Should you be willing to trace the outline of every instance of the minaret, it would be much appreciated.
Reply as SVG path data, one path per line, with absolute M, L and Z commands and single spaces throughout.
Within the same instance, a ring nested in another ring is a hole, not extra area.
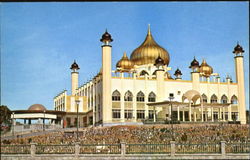
M 235 55 L 234 60 L 235 58 L 235 64 L 236 76 L 236 80 L 238 88 L 238 99 L 239 115 L 239 119 L 241 122 L 241 124 L 246 124 L 246 112 L 245 95 L 244 77 L 244 68 L 243 55 L 244 51 L 242 47 L 241 47 L 238 42 L 233 52 Z
M 102 102 L 103 124 L 108 123 L 110 123 L 112 120 L 112 114 L 111 89 L 111 51 L 112 47 L 110 43 L 111 42 L 113 41 L 110 34 L 107 31 L 103 34 L 101 39 L 100 40 L 102 43 L 103 41 L 102 50 Z
M 182 76 L 181 78 L 182 74 L 180 70 L 179 69 L 178 67 L 174 74 L 176 77 L 175 79 L 177 80 L 181 80 L 182 78 Z
M 192 85 L 193 90 L 195 90 L 199 92 L 200 88 L 199 90 L 200 86 L 200 78 L 199 67 L 199 63 L 195 58 L 194 56 L 193 62 L 192 60 L 190 67 L 188 67 L 192 69 L 191 75 Z
M 164 101 L 165 90 L 164 83 L 164 68 L 163 68 L 165 64 L 163 59 L 159 56 L 158 57 L 155 61 L 155 64 L 154 64 L 157 68 L 156 72 L 157 88 L 157 92 L 156 101 Z
M 76 94 L 76 90 L 78 87 L 78 77 L 79 75 L 78 70 L 80 69 L 77 63 L 74 61 L 74 63 L 72 64 L 70 69 L 72 70 L 71 75 L 71 91 L 72 95 L 75 95 Z

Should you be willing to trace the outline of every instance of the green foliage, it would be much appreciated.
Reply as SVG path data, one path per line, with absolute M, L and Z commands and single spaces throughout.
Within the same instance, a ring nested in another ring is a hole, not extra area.
M 1 105 L 0 108 L 0 122 L 1 126 L 5 125 L 9 126 L 11 123 L 11 112 L 7 106 Z

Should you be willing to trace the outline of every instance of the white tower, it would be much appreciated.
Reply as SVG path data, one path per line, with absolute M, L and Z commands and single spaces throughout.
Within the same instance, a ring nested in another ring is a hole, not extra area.
M 246 112 L 245 95 L 244 77 L 244 68 L 243 55 L 244 51 L 242 47 L 238 44 L 237 44 L 233 52 L 235 55 L 234 60 L 235 58 L 235 66 L 236 74 L 236 78 L 238 89 L 238 99 L 239 115 L 239 119 L 241 122 L 241 124 L 246 124 Z
M 72 70 L 71 75 L 71 91 L 72 95 L 75 95 L 76 94 L 76 90 L 78 87 L 78 77 L 79 75 L 78 70 L 80 69 L 77 63 L 74 61 L 74 63 L 72 64 L 70 69 Z
M 192 85 L 193 90 L 195 90 L 199 92 L 200 90 L 200 78 L 199 67 L 199 63 L 195 58 L 194 56 L 194 59 L 191 63 L 190 67 L 188 67 L 192 69 L 191 75 Z
M 111 98 L 112 100 L 111 93 L 111 52 L 112 46 L 109 44 L 114 40 L 110 37 L 112 36 L 107 31 L 103 34 L 101 39 L 100 40 L 102 43 L 103 41 L 102 50 L 102 110 L 103 115 L 102 116 L 103 120 L 103 124 L 105 124 L 110 123 L 112 120 L 112 103 Z
M 164 101 L 164 95 L 165 91 L 164 82 L 164 71 L 163 67 L 165 64 L 164 65 L 164 61 L 160 56 L 155 60 L 155 64 L 154 64 L 157 68 L 156 72 L 157 86 L 157 96 L 156 98 L 158 102 L 160 101 Z

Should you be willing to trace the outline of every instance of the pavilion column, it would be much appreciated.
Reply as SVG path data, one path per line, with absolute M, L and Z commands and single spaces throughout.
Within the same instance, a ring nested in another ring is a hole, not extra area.
M 16 123 L 16 119 L 13 118 L 12 121 L 12 132 L 14 135 Z
M 231 103 L 228 108 L 228 121 L 232 121 L 231 108 Z
M 225 109 L 224 105 L 222 109 L 223 111 L 223 121 L 225 121 Z
M 201 119 L 202 123 L 204 121 L 203 108 L 203 103 L 201 103 L 201 117 L 202 121 Z
M 63 119 L 61 119 L 60 123 L 61 121 L 61 126 L 63 129 Z M 78 124 L 79 126 L 79 123 Z
M 154 107 L 154 114 L 153 119 L 154 117 L 154 122 L 156 122 L 156 116 L 155 105 Z
M 180 121 L 180 113 L 179 106 L 177 106 L 177 120 Z
M 208 115 L 206 110 L 205 115 L 205 120 L 207 123 L 208 119 Z
M 38 124 L 41 124 L 41 118 L 38 118 Z
M 219 106 L 219 113 L 218 111 L 219 120 L 221 120 L 221 108 Z
M 183 123 L 185 120 L 185 111 L 183 109 Z
M 192 113 L 194 114 L 194 120 L 196 123 L 196 112 Z
M 211 105 L 211 117 L 213 123 L 214 121 L 214 116 L 213 107 Z
M 16 123 L 16 119 L 12 119 L 12 123 L 15 127 Z
M 168 110 L 169 115 L 168 113 L 169 116 L 169 119 L 171 119 L 171 105 L 169 105 L 168 108 L 169 112 Z
M 189 103 L 189 120 L 191 123 L 192 119 L 191 114 L 192 116 L 191 109 L 191 100 Z

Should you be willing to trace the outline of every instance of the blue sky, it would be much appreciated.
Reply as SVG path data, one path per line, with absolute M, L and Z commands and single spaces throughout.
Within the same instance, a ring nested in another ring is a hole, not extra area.
M 43 104 L 47 109 L 53 109 L 53 97 L 66 88 L 70 94 L 71 90 L 70 67 L 75 58 L 81 69 L 79 71 L 79 81 L 80 85 L 84 83 L 96 74 L 100 70 L 101 64 L 101 42 L 99 41 L 106 28 L 111 34 L 114 40 L 112 44 L 112 68 L 115 69 L 115 64 L 121 57 L 125 50 L 128 55 L 144 41 L 146 35 L 148 24 L 151 24 L 151 31 L 156 41 L 170 53 L 170 62 L 169 66 L 172 67 L 171 75 L 178 66 L 183 74 L 183 79 L 190 80 L 190 70 L 188 67 L 194 56 L 201 62 L 204 57 L 207 61 L 207 63 L 213 67 L 215 73 L 219 73 L 222 80 L 229 74 L 235 82 L 235 74 L 233 49 L 238 40 L 245 50 L 244 59 L 245 75 L 246 97 L 247 109 L 249 102 L 249 2 L 103 2 L 80 2 L 76 3 L 64 2 L 44 2 L 40 3 L 1 3 L 1 104 L 6 105 L 12 109 L 26 109 L 31 105 L 37 103 Z

